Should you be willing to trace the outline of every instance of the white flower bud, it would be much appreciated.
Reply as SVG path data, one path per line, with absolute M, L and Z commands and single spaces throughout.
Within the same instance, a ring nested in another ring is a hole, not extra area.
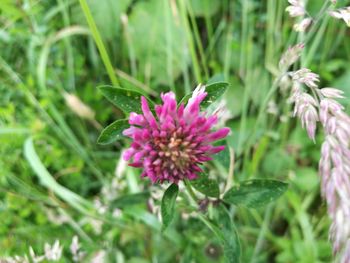
M 300 0 L 289 0 L 290 6 L 287 7 L 286 10 L 292 18 L 293 17 L 302 16 L 306 13 L 304 5 L 304 1 Z
M 350 27 L 350 6 L 348 7 L 347 7 L 335 10 L 336 11 L 331 11 L 330 10 L 329 15 L 337 19 L 343 19 L 343 20 L 346 24 L 346 25 Z
M 294 24 L 293 29 L 297 32 L 303 32 L 308 28 L 312 21 L 312 19 L 310 18 L 304 18 L 300 23 Z

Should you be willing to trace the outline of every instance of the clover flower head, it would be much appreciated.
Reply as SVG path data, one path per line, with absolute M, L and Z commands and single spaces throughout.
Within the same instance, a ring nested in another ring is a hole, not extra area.
M 206 113 L 200 111 L 200 103 L 206 98 L 205 86 L 199 85 L 193 93 L 186 106 L 182 103 L 178 106 L 173 91 L 160 95 L 164 104 L 155 106 L 155 115 L 151 112 L 146 97 L 141 97 L 141 102 L 142 114 L 131 113 L 129 119 L 130 128 L 124 130 L 123 134 L 133 139 L 131 146 L 124 154 L 123 156 L 126 161 L 133 160 L 130 166 L 143 168 L 142 177 L 148 177 L 153 183 L 166 181 L 177 183 L 181 180 L 187 179 L 191 180 L 196 178 L 198 173 L 202 172 L 200 165 L 205 162 L 212 160 L 211 155 L 224 150 L 224 146 L 213 146 L 212 143 L 227 136 L 230 131 L 230 128 L 222 128 L 216 131 L 212 131 L 213 126 L 217 123 L 218 119 L 216 115 L 206 116 Z

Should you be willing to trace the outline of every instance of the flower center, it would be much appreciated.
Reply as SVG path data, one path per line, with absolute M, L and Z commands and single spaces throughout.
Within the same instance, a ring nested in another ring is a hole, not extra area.
M 163 138 L 161 137 L 154 139 L 154 143 L 156 150 L 157 148 L 158 156 L 156 162 L 160 164 L 161 163 L 162 168 L 169 168 L 173 169 L 175 168 L 181 171 L 188 167 L 191 160 L 191 156 L 192 150 L 189 148 L 190 142 L 186 140 L 181 136 L 174 132 L 173 133 Z

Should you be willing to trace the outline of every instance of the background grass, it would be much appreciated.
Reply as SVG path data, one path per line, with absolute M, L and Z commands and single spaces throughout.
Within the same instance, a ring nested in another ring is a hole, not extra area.
M 301 42 L 307 43 L 299 66 L 307 67 L 320 74 L 323 86 L 333 86 L 343 90 L 350 99 L 350 72 L 348 65 L 350 54 L 349 32 L 344 23 L 324 15 L 316 21 L 311 31 L 297 34 L 291 29 L 294 22 L 285 11 L 288 1 L 272 0 L 265 1 L 157 0 L 86 0 L 26 0 L 20 1 L 2 0 L 0 4 L 0 204 L 0 257 L 28 254 L 28 246 L 41 253 L 44 243 L 59 239 L 65 246 L 62 262 L 69 262 L 69 245 L 73 236 L 78 234 L 89 257 L 105 249 L 111 262 L 217 262 L 223 260 L 219 243 L 198 220 L 189 216 L 190 211 L 179 208 L 175 222 L 166 233 L 161 233 L 159 220 L 144 204 L 123 207 L 121 216 L 113 218 L 111 214 L 117 206 L 114 200 L 124 195 L 150 190 L 149 182 L 139 179 L 138 171 L 128 168 L 123 173 L 115 172 L 124 142 L 109 146 L 101 146 L 96 143 L 101 127 L 124 117 L 122 112 L 107 102 L 96 88 L 100 84 L 110 84 L 139 89 L 157 100 L 160 92 L 174 90 L 179 98 L 190 92 L 198 84 L 223 79 L 231 84 L 225 96 L 232 117 L 227 124 L 233 131 L 227 142 L 235 153 L 235 181 L 252 178 L 272 178 L 290 182 L 289 191 L 275 203 L 259 210 L 236 209 L 232 212 L 242 243 L 242 262 L 331 262 L 331 248 L 328 238 L 329 223 L 325 205 L 320 196 L 317 169 L 322 133 L 317 137 L 316 144 L 310 141 L 298 123 L 289 118 L 290 106 L 285 102 L 289 92 L 275 92 L 270 100 L 276 104 L 277 114 L 268 114 L 264 102 L 276 76 L 279 57 L 288 46 Z M 96 112 L 94 121 L 79 118 L 64 102 L 64 92 L 73 93 Z M 222 173 L 213 175 L 221 184 L 225 182 L 230 160 L 227 150 L 216 158 L 215 164 Z M 316 17 L 325 1 L 309 0 L 307 6 L 311 15 Z M 152 186 L 151 191 L 155 206 L 159 205 L 159 186 Z M 100 201 L 109 212 L 100 214 L 96 211 L 96 200 Z M 346 5 L 348 1 L 338 1 L 340 6 Z M 260 111 L 262 120 L 255 124 Z M 350 100 L 346 99 L 343 103 L 348 107 Z

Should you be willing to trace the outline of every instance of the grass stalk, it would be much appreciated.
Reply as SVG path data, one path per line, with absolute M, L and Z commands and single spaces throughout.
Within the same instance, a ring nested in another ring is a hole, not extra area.
M 191 32 L 191 30 L 187 15 L 186 1 L 185 0 L 181 0 L 179 1 L 180 5 L 180 11 L 183 24 L 183 25 L 185 29 L 186 36 L 188 43 L 190 51 L 191 58 L 193 66 L 193 69 L 195 77 L 197 84 L 202 83 L 202 79 L 201 74 L 199 63 L 196 52 L 195 47 L 195 46 Z
M 68 78 L 67 85 L 69 90 L 75 90 L 75 82 L 74 61 L 74 55 L 72 46 L 70 38 L 65 38 L 64 41 L 65 47 L 66 45 L 67 54 L 66 58 L 67 62 L 67 72 Z M 58 0 L 59 5 L 62 15 L 63 20 L 65 27 L 69 27 L 70 25 L 70 20 L 69 15 L 66 8 L 68 6 L 64 4 L 63 0 Z
M 103 62 L 108 74 L 111 81 L 114 86 L 119 86 L 119 82 L 115 73 L 113 67 L 102 39 L 91 12 L 86 0 L 79 0 L 82 9 L 94 39 L 101 56 L 101 58 Z
M 210 79 L 209 78 L 209 70 L 208 70 L 206 58 L 204 54 L 204 50 L 199 32 L 198 26 L 193 12 L 192 7 L 190 2 L 187 2 L 187 7 L 193 30 L 192 34 L 193 33 L 198 50 L 205 76 L 206 80 Z

